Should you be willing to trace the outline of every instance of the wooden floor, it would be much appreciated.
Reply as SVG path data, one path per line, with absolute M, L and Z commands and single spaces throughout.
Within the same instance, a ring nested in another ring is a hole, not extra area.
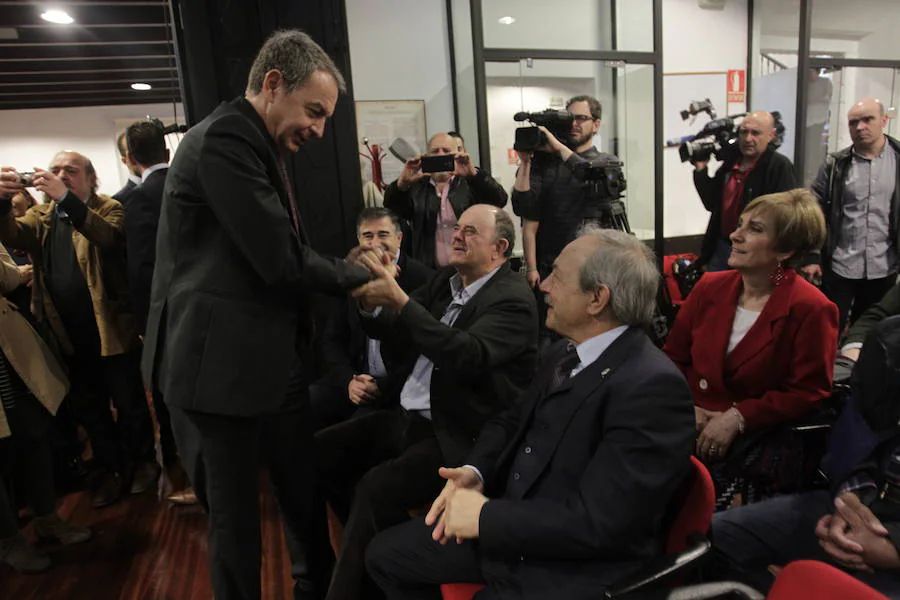
M 212 598 L 206 551 L 206 517 L 199 506 L 185 507 L 171 506 L 152 492 L 134 496 L 102 509 L 91 509 L 89 495 L 84 492 L 70 494 L 63 499 L 59 511 L 62 517 L 93 529 L 93 538 L 84 544 L 68 547 L 51 544 L 38 546 L 49 554 L 54 564 L 48 572 L 35 575 L 21 575 L 0 564 L 0 600 L 203 600 Z M 276 505 L 265 480 L 260 480 L 263 530 L 262 597 L 268 600 L 288 600 L 291 596 L 290 562 Z M 24 530 L 27 538 L 34 540 L 30 524 Z

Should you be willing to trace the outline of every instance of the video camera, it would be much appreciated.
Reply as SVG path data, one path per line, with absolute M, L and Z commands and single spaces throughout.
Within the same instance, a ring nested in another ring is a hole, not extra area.
M 610 157 L 603 157 L 579 166 L 573 172 L 576 177 L 584 181 L 584 203 L 583 216 L 586 221 L 591 221 L 604 228 L 617 229 L 631 234 L 624 202 L 620 199 L 626 187 L 626 181 L 623 169 L 624 164 L 616 158 Z
M 578 179 L 584 180 L 586 185 L 593 192 L 592 196 L 607 199 L 619 199 L 626 188 L 626 182 L 623 170 L 624 163 L 615 158 L 600 158 L 579 166 L 575 169 L 574 173 Z
M 715 109 L 710 100 L 706 100 L 691 102 L 687 110 L 680 111 L 683 120 L 693 117 L 700 113 L 707 113 L 712 120 L 705 125 L 697 134 L 674 138 L 666 141 L 666 147 L 678 146 L 680 162 L 707 162 L 713 154 L 717 159 L 722 160 L 737 148 L 738 134 L 738 125 L 735 121 L 743 118 L 749 113 L 742 113 L 717 119 Z M 771 143 L 776 147 L 782 142 L 785 129 L 779 112 L 773 110 L 772 115 L 775 122 L 776 137 Z
M 547 143 L 547 136 L 536 126 L 544 126 L 561 142 L 565 144 L 569 138 L 572 123 L 574 118 L 570 112 L 551 109 L 538 112 L 520 112 L 515 114 L 513 118 L 517 122 L 529 121 L 534 125 L 530 127 L 521 127 L 516 129 L 514 147 L 516 151 L 531 152 Z

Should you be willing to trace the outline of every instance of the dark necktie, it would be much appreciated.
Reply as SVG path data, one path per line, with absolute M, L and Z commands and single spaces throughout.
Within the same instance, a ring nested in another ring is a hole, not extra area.
M 300 218 L 293 192 L 292 186 L 283 157 L 278 156 L 278 165 L 283 184 L 287 193 L 289 209 L 293 227 L 300 238 L 301 242 L 306 243 L 307 238 L 305 232 L 302 222 Z
M 575 346 L 570 344 L 567 349 L 567 351 L 557 363 L 555 367 L 549 391 L 554 391 L 568 379 L 572 370 L 579 364 L 580 359 L 576 351 Z

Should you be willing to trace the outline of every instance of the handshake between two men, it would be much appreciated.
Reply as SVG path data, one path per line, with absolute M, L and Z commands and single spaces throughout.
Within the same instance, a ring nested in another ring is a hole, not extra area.
M 366 284 L 352 291 L 351 294 L 359 303 L 360 308 L 364 311 L 371 312 L 379 307 L 395 311 L 399 311 L 409 299 L 407 294 L 401 288 L 396 279 L 400 272 L 395 257 L 387 250 L 379 247 L 357 246 L 351 250 L 345 260 L 368 269 L 372 275 L 372 279 Z

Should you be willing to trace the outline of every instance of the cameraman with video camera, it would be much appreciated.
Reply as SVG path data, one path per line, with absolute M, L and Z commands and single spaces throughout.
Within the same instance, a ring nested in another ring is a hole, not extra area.
M 439 268 L 449 264 L 450 246 L 454 228 L 460 215 L 473 204 L 484 203 L 503 208 L 508 200 L 507 193 L 500 184 L 485 171 L 475 167 L 468 153 L 459 150 L 459 141 L 447 133 L 437 133 L 429 141 L 427 154 L 407 160 L 399 178 L 387 187 L 384 194 L 384 206 L 411 224 L 411 243 L 402 250 L 431 268 Z
M 708 174 L 708 154 L 704 160 L 690 159 L 695 168 L 693 176 L 695 186 L 705 208 L 712 213 L 703 241 L 699 262 L 709 271 L 728 270 L 727 262 L 731 251 L 730 233 L 736 229 L 738 217 L 749 202 L 759 196 L 790 190 L 797 187 L 791 161 L 785 156 L 776 152 L 777 148 L 775 119 L 769 112 L 757 111 L 745 115 L 738 128 L 738 143 L 722 150 L 717 156 L 724 161 L 713 177 Z
M 537 291 L 541 281 L 549 275 L 554 260 L 568 243 L 576 238 L 576 232 L 586 219 L 586 196 L 585 175 L 590 165 L 599 162 L 619 162 L 614 155 L 600 152 L 593 144 L 593 138 L 600 129 L 602 108 L 598 99 L 585 95 L 571 97 L 565 109 L 573 117 L 566 136 L 562 141 L 543 125 L 539 126 L 547 141 L 534 152 L 517 150 L 520 162 L 512 194 L 513 211 L 523 219 L 523 244 L 529 285 Z M 542 332 L 546 309 L 542 294 L 538 294 Z M 618 196 L 609 195 L 608 200 L 616 200 Z M 625 180 L 620 175 L 622 188 Z

